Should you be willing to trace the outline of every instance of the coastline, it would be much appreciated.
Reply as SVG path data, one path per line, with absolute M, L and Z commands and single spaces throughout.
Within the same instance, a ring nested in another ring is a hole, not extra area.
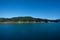
M 0 22 L 0 24 L 13 24 L 11 23 L 16 24 L 22 24 L 29 23 L 27 24 L 32 23 L 52 23 L 50 22 Z
M 10 18 L 0 18 L 0 24 L 4 23 L 5 24 L 12 23 L 16 23 L 20 24 L 25 23 L 49 23 L 60 22 L 60 19 L 53 20 L 45 19 L 38 18 L 28 17 L 14 17 Z

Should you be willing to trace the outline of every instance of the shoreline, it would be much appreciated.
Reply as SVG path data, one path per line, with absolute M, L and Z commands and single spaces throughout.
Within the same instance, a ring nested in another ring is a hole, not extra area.
M 33 23 L 55 23 L 53 22 L 0 22 L 0 24 L 23 24 L 28 23 L 26 24 Z
M 10 24 L 14 23 L 19 24 L 30 23 L 49 23 L 47 22 L 0 22 L 0 24 Z

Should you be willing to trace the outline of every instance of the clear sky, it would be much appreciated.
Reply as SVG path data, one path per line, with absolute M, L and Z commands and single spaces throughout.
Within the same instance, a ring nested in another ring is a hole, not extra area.
M 21 16 L 30 16 L 38 18 L 49 19 L 60 19 L 60 0 L 0 0 L 0 17 L 6 17 L 7 18 Z

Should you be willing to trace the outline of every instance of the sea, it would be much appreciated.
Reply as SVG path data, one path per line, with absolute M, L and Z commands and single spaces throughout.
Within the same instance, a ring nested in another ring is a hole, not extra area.
M 60 23 L 34 23 L 20 24 L 15 24 L 17 23 L 13 24 L 14 23 L 10 24 L 0 24 L 0 40 L 60 40 Z

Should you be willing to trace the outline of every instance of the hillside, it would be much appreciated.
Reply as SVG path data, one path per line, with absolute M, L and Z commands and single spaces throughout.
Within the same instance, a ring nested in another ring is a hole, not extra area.
M 0 18 L 0 22 L 60 22 L 60 19 L 54 20 L 43 19 L 30 17 L 15 17 L 11 18 Z

